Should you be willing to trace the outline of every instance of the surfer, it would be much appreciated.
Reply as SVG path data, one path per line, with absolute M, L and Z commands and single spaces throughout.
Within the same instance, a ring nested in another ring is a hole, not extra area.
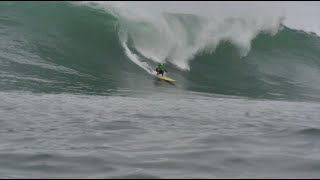
M 167 74 L 167 70 L 164 68 L 164 64 L 162 63 L 160 63 L 158 67 L 159 68 L 156 68 L 157 75 L 162 74 L 163 77 L 164 74 L 164 70 Z

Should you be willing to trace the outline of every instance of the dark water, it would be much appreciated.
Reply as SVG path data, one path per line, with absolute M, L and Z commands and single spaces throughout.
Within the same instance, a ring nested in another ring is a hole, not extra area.
M 146 52 L 139 49 L 136 35 L 148 29 L 152 25 L 125 21 L 108 12 L 64 2 L 0 2 L 0 178 L 7 178 L 315 178 L 320 176 L 319 138 L 320 134 L 320 85 L 320 42 L 319 37 L 295 30 L 283 27 L 273 36 L 261 32 L 253 39 L 249 53 L 241 58 L 237 47 L 228 42 L 222 42 L 213 53 L 198 53 L 189 61 L 190 70 L 185 71 L 178 67 L 185 62 L 176 63 L 168 57 L 166 65 L 170 76 L 178 81 L 174 85 L 157 80 L 137 64 L 125 52 L 119 31 L 125 28 L 132 37 L 127 44 L 131 51 L 136 53 L 140 60 L 152 67 L 157 65 L 156 61 L 146 58 Z M 196 16 L 168 14 L 167 21 L 173 19 L 187 26 L 202 25 Z

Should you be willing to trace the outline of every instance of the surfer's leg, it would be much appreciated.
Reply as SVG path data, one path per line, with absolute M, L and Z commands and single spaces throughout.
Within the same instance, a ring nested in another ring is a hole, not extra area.
M 164 71 L 162 70 L 160 70 L 159 73 L 163 76 L 164 75 Z

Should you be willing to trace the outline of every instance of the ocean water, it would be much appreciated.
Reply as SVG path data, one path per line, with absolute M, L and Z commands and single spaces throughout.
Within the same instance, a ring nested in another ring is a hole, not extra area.
M 320 120 L 320 38 L 314 33 L 288 27 L 282 17 L 227 16 L 223 18 L 171 12 L 162 13 L 138 11 L 124 4 L 113 2 L 0 2 L 0 178 L 317 178 L 320 174 Z M 151 75 L 159 62 L 165 63 L 169 76 L 177 81 L 174 85 L 158 79 Z

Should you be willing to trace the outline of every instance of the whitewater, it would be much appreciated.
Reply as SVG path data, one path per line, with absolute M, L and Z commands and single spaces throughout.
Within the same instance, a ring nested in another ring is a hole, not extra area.
M 281 29 L 282 25 L 293 27 L 299 27 L 298 30 L 315 33 L 312 29 L 319 33 L 320 23 L 317 29 L 313 28 L 317 26 L 318 21 L 315 19 L 310 23 L 306 23 L 307 27 L 291 21 L 296 17 L 292 11 L 281 9 L 282 3 L 279 4 L 280 8 L 274 8 L 275 6 L 269 3 L 245 2 L 236 3 L 224 2 L 187 2 L 183 5 L 178 3 L 174 8 L 168 9 L 171 3 L 162 2 L 158 2 L 155 9 L 153 4 L 144 3 L 139 6 L 139 4 L 127 2 L 98 2 L 81 2 L 76 4 L 84 5 L 103 10 L 114 15 L 119 21 L 119 38 L 123 46 L 128 57 L 137 64 L 149 72 L 150 72 L 150 67 L 141 61 L 134 53 L 130 51 L 127 45 L 129 36 L 131 38 L 135 49 L 145 57 L 155 62 L 165 63 L 166 61 L 172 63 L 182 70 L 190 70 L 189 61 L 193 59 L 195 55 L 204 51 L 213 53 L 219 44 L 224 41 L 230 42 L 238 48 L 240 52 L 239 56 L 242 57 L 247 55 L 251 48 L 251 42 L 260 33 L 267 33 L 274 35 Z M 181 17 L 170 16 L 170 12 L 188 13 L 199 15 L 189 17 L 185 16 Z M 208 5 L 212 8 L 200 12 L 196 9 L 202 9 Z M 183 9 L 189 5 L 200 8 Z M 318 13 L 317 9 L 314 9 L 308 13 Z M 225 11 L 219 9 L 224 5 L 226 6 Z M 314 7 L 309 2 L 306 7 Z M 300 3 L 292 5 L 297 8 Z M 307 16 L 308 20 L 315 16 Z M 290 9 L 290 5 L 285 9 Z M 140 28 L 142 24 L 144 28 Z

